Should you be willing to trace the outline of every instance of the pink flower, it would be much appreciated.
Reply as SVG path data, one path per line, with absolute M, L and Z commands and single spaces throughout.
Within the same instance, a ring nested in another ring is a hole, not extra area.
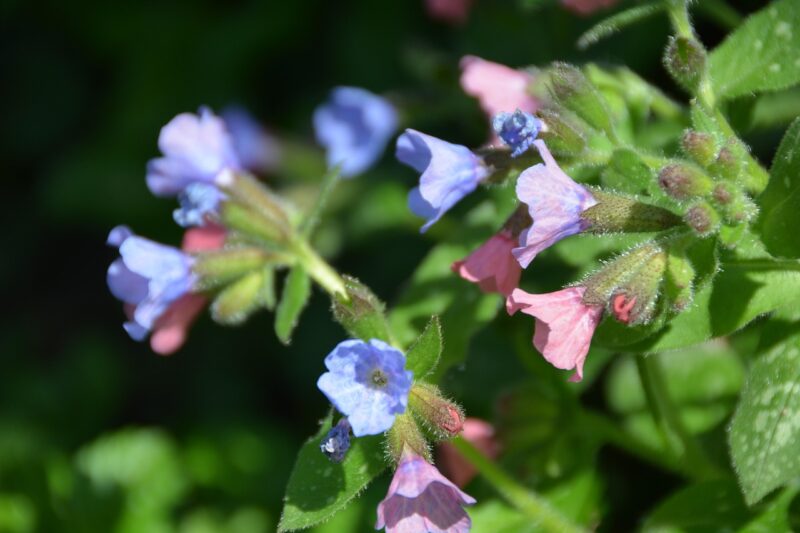
M 538 109 L 538 103 L 528 92 L 528 86 L 533 82 L 532 74 L 473 56 L 464 56 L 461 60 L 460 65 L 462 72 L 460 83 L 465 93 L 478 99 L 481 107 L 487 115 L 490 123 L 495 115 L 502 112 L 512 113 L 518 109 L 524 112 L 533 113 Z M 492 131 L 492 144 L 500 141 Z
M 609 8 L 616 4 L 618 0 L 561 0 L 562 6 L 579 15 L 586 16 L 596 11 Z
M 536 318 L 533 343 L 547 361 L 557 368 L 566 370 L 571 369 L 577 370 L 569 381 L 580 381 L 583 377 L 583 366 L 589 349 L 592 336 L 601 318 L 603 307 L 584 303 L 582 298 L 587 288 L 578 286 L 550 293 L 537 295 L 528 293 L 519 289 L 514 290 L 508 298 L 506 303 L 508 312 L 512 315 L 519 310 Z
M 428 14 L 431 18 L 437 19 L 453 25 L 463 25 L 467 20 L 471 6 L 473 0 L 425 0 L 426 7 Z
M 439 473 L 437 469 L 420 456 L 406 448 L 403 452 L 386 497 L 378 506 L 376 529 L 386 528 L 387 533 L 421 533 L 426 532 L 449 533 L 465 533 L 470 530 L 471 521 L 463 506 L 475 504 L 476 500 L 465 493 Z
M 453 263 L 452 270 L 465 280 L 478 284 L 483 292 L 497 292 L 507 296 L 518 286 L 521 273 L 521 267 L 512 254 L 512 250 L 516 245 L 516 241 L 510 230 L 504 229 L 493 236 L 463 260 Z
M 444 441 L 440 444 L 437 451 L 437 462 L 442 473 L 459 487 L 463 487 L 475 477 L 477 471 L 470 462 L 465 459 L 452 443 Z M 494 459 L 499 455 L 500 447 L 494 427 L 486 421 L 476 418 L 466 418 L 461 435 L 489 458 Z
M 513 253 L 522 267 L 526 268 L 538 253 L 564 238 L 581 232 L 589 227 L 589 223 L 581 217 L 581 212 L 598 203 L 588 190 L 574 181 L 560 169 L 543 141 L 537 140 L 533 143 L 545 163 L 531 166 L 519 176 L 516 187 L 517 198 L 528 206 L 533 225 L 520 234 L 520 247 L 514 249 Z
M 187 337 L 189 328 L 208 303 L 207 297 L 200 294 L 187 294 L 171 304 L 165 313 L 158 319 L 153 328 L 150 339 L 151 350 L 161 355 L 170 355 L 182 347 Z M 181 248 L 186 252 L 198 252 L 219 249 L 224 245 L 225 237 L 225 229 L 218 226 L 210 225 L 190 229 L 185 232 Z

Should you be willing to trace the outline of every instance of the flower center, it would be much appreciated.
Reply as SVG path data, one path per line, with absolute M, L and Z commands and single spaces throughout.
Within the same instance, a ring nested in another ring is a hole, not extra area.
M 382 388 L 386 386 L 388 382 L 387 376 L 379 369 L 374 369 L 370 375 L 370 381 L 374 386 L 378 388 Z

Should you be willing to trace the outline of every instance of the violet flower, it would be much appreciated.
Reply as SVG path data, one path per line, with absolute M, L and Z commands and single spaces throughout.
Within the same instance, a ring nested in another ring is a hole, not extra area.
M 322 440 L 320 447 L 321 452 L 331 461 L 335 463 L 341 463 L 344 459 L 347 452 L 350 446 L 350 432 L 351 426 L 346 418 L 342 418 L 336 425 L 334 425 Z
M 536 318 L 533 343 L 537 350 L 555 367 L 561 369 L 575 369 L 575 373 L 569 381 L 580 381 L 583 377 L 583 368 L 594 332 L 602 317 L 603 306 L 589 305 L 582 301 L 586 288 L 581 285 L 546 294 L 530 294 L 520 289 L 515 289 L 507 299 L 507 312 L 512 315 L 519 310 Z
M 564 238 L 581 232 L 589 227 L 589 223 L 580 216 L 583 211 L 598 203 L 588 190 L 574 181 L 561 170 L 550 153 L 543 141 L 537 140 L 533 143 L 539 152 L 544 162 L 530 167 L 519 176 L 516 187 L 516 193 L 519 200 L 528 205 L 530 215 L 533 220 L 532 226 L 522 231 L 519 239 L 521 245 L 512 252 L 524 269 L 528 266 L 538 253 Z
M 518 109 L 513 113 L 502 112 L 496 115 L 493 120 L 492 125 L 495 132 L 504 143 L 512 149 L 511 157 L 514 158 L 520 156 L 532 146 L 541 128 L 541 122 L 531 114 Z
M 320 376 L 317 386 L 338 410 L 346 416 L 356 437 L 383 433 L 392 427 L 396 415 L 405 412 L 412 382 L 413 372 L 405 370 L 405 357 L 402 352 L 379 340 L 373 339 L 368 342 L 360 340 L 349 340 L 339 343 L 325 359 L 325 365 L 329 371 Z
M 396 158 L 421 173 L 419 185 L 409 193 L 408 201 L 409 207 L 413 213 L 428 220 L 420 230 L 425 231 L 461 199 L 476 189 L 479 184 L 489 176 L 489 171 L 482 159 L 473 153 L 465 146 L 453 144 L 408 128 L 397 140 Z
M 268 173 L 276 168 L 280 159 L 280 147 L 278 141 L 264 129 L 250 113 L 241 106 L 232 106 L 223 109 L 221 115 L 232 140 L 234 149 L 242 166 L 252 172 L 259 173 Z
M 422 457 L 405 448 L 397 467 L 386 497 L 378 506 L 376 529 L 385 528 L 387 533 L 418 533 L 426 532 L 449 533 L 467 533 L 471 527 L 471 521 L 463 506 L 476 503 L 475 499 L 462 491 Z
M 352 177 L 362 173 L 372 166 L 380 157 L 398 126 L 398 119 L 396 111 L 386 99 L 360 88 L 350 87 L 337 87 L 331 93 L 329 101 L 316 109 L 313 118 L 314 128 L 318 142 L 326 149 L 326 158 L 329 168 L 340 164 L 342 177 Z
M 110 232 L 107 243 L 118 247 L 121 257 L 111 264 L 107 273 L 107 283 L 113 295 L 133 308 L 131 319 L 123 325 L 125 329 L 134 340 L 143 340 L 173 303 L 192 292 L 196 279 L 192 272 L 193 258 L 180 250 L 133 235 L 129 228 L 119 225 Z

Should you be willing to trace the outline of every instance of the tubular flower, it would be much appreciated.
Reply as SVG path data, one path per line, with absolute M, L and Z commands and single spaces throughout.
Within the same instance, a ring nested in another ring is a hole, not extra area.
M 378 160 L 398 126 L 397 114 L 393 106 L 385 99 L 363 89 L 352 87 L 337 87 L 331 93 L 330 100 L 316 109 L 313 118 L 314 128 L 318 142 L 326 149 L 327 166 L 341 165 L 341 177 L 352 177 L 364 172 Z
M 583 377 L 583 368 L 593 334 L 601 319 L 604 306 L 596 305 L 589 305 L 583 302 L 583 297 L 586 287 L 577 286 L 550 293 L 537 295 L 528 293 L 519 289 L 514 290 L 508 298 L 506 303 L 508 313 L 512 315 L 519 310 L 535 318 L 535 332 L 532 343 L 550 364 L 560 369 L 575 369 L 575 373 L 569 380 L 580 381 Z
M 528 87 L 533 81 L 533 76 L 527 72 L 510 68 L 504 65 L 485 60 L 475 56 L 464 56 L 461 60 L 460 65 L 462 73 L 460 80 L 461 87 L 465 93 L 478 99 L 481 107 L 490 121 L 498 114 L 504 112 L 511 113 L 517 109 L 527 113 L 534 113 L 540 105 L 528 92 Z M 493 133 L 491 142 L 496 143 L 500 141 Z
M 419 455 L 405 448 L 402 454 L 386 497 L 378 506 L 376 529 L 386 528 L 387 533 L 420 533 L 425 532 L 448 533 L 467 533 L 471 527 L 471 521 L 463 506 L 476 503 L 475 499 L 463 492 L 455 485 L 444 477 L 436 468 Z
M 143 340 L 167 311 L 172 304 L 191 292 L 196 280 L 192 272 L 193 258 L 180 250 L 133 235 L 129 228 L 119 225 L 110 232 L 107 243 L 118 247 L 121 257 L 111 264 L 107 273 L 107 282 L 112 294 L 132 308 L 131 319 L 123 325 L 129 335 L 136 340 Z
M 356 437 L 379 434 L 390 429 L 397 414 L 403 413 L 406 409 L 413 376 L 412 372 L 404 370 L 405 358 L 402 352 L 380 340 L 372 339 L 368 343 L 360 340 L 350 340 L 341 342 L 324 360 L 328 371 L 320 376 L 317 386 L 338 410 L 346 416 Z
M 185 190 L 188 185 L 199 182 L 213 185 L 217 177 L 225 171 L 238 171 L 243 168 L 234 148 L 233 141 L 223 120 L 204 107 L 200 109 L 199 114 L 185 113 L 179 114 L 161 129 L 158 142 L 159 148 L 165 156 L 150 160 L 147 166 L 147 185 L 153 194 L 164 197 L 175 196 Z
M 550 153 L 543 141 L 539 140 L 533 142 L 545 163 L 531 166 L 519 176 L 516 187 L 517 198 L 528 206 L 533 225 L 520 233 L 519 246 L 512 252 L 524 269 L 528 266 L 538 253 L 564 238 L 581 232 L 589 227 L 589 222 L 581 218 L 581 212 L 598 203 L 586 188 L 575 182 L 561 170 Z
M 428 220 L 420 230 L 425 231 L 459 201 L 477 188 L 477 186 L 489 176 L 489 171 L 482 159 L 473 153 L 465 146 L 453 144 L 408 128 L 397 140 L 396 158 L 421 173 L 419 185 L 409 193 L 408 204 L 413 213 Z
M 521 274 L 521 267 L 514 257 L 512 252 L 517 242 L 509 229 L 503 229 L 492 237 L 463 260 L 453 263 L 452 270 L 462 278 L 478 285 L 483 292 L 496 292 L 507 296 L 518 286 Z
M 221 114 L 232 140 L 235 151 L 243 167 L 255 173 L 267 173 L 275 169 L 279 162 L 280 156 L 280 147 L 277 140 L 265 130 L 249 112 L 240 106 L 232 106 L 224 109 Z

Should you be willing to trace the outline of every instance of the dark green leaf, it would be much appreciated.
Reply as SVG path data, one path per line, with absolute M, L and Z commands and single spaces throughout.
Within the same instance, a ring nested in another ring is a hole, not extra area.
M 275 318 L 275 331 L 280 341 L 285 344 L 290 344 L 292 333 L 297 324 L 300 315 L 307 302 L 311 292 L 311 281 L 302 266 L 296 265 L 289 271 L 284 284 L 281 300 L 277 308 Z
M 800 81 L 800 11 L 795 0 L 777 0 L 750 17 L 719 46 L 710 55 L 710 75 L 715 93 L 721 98 L 730 98 L 747 94 L 757 91 L 767 91 L 785 88 Z
M 764 351 L 752 367 L 731 424 L 729 438 L 732 457 L 746 501 L 750 504 L 757 502 L 767 494 L 800 474 L 800 336 L 795 325 L 786 326 L 782 324 L 772 329 L 786 329 L 792 332 L 789 336 L 767 350 L 763 343 L 759 351 Z
M 381 435 L 362 437 L 354 439 L 345 459 L 341 464 L 331 463 L 320 450 L 320 441 L 331 428 L 332 417 L 328 416 L 323 422 L 317 434 L 305 443 L 299 453 L 287 487 L 284 506 L 278 531 L 290 531 L 307 528 L 324 521 L 343 509 L 376 477 L 387 467 Z
M 761 217 L 759 223 L 763 242 L 772 255 L 796 258 L 800 258 L 800 242 L 795 231 L 800 227 L 800 119 L 796 119 L 789 127 L 776 153 L 770 173 L 770 179 L 766 189 L 759 199 L 761 210 Z
M 407 352 L 407 356 L 406 369 L 413 371 L 415 379 L 422 379 L 435 369 L 440 359 L 443 348 L 443 341 L 441 324 L 438 316 L 433 316 L 424 330 Z

